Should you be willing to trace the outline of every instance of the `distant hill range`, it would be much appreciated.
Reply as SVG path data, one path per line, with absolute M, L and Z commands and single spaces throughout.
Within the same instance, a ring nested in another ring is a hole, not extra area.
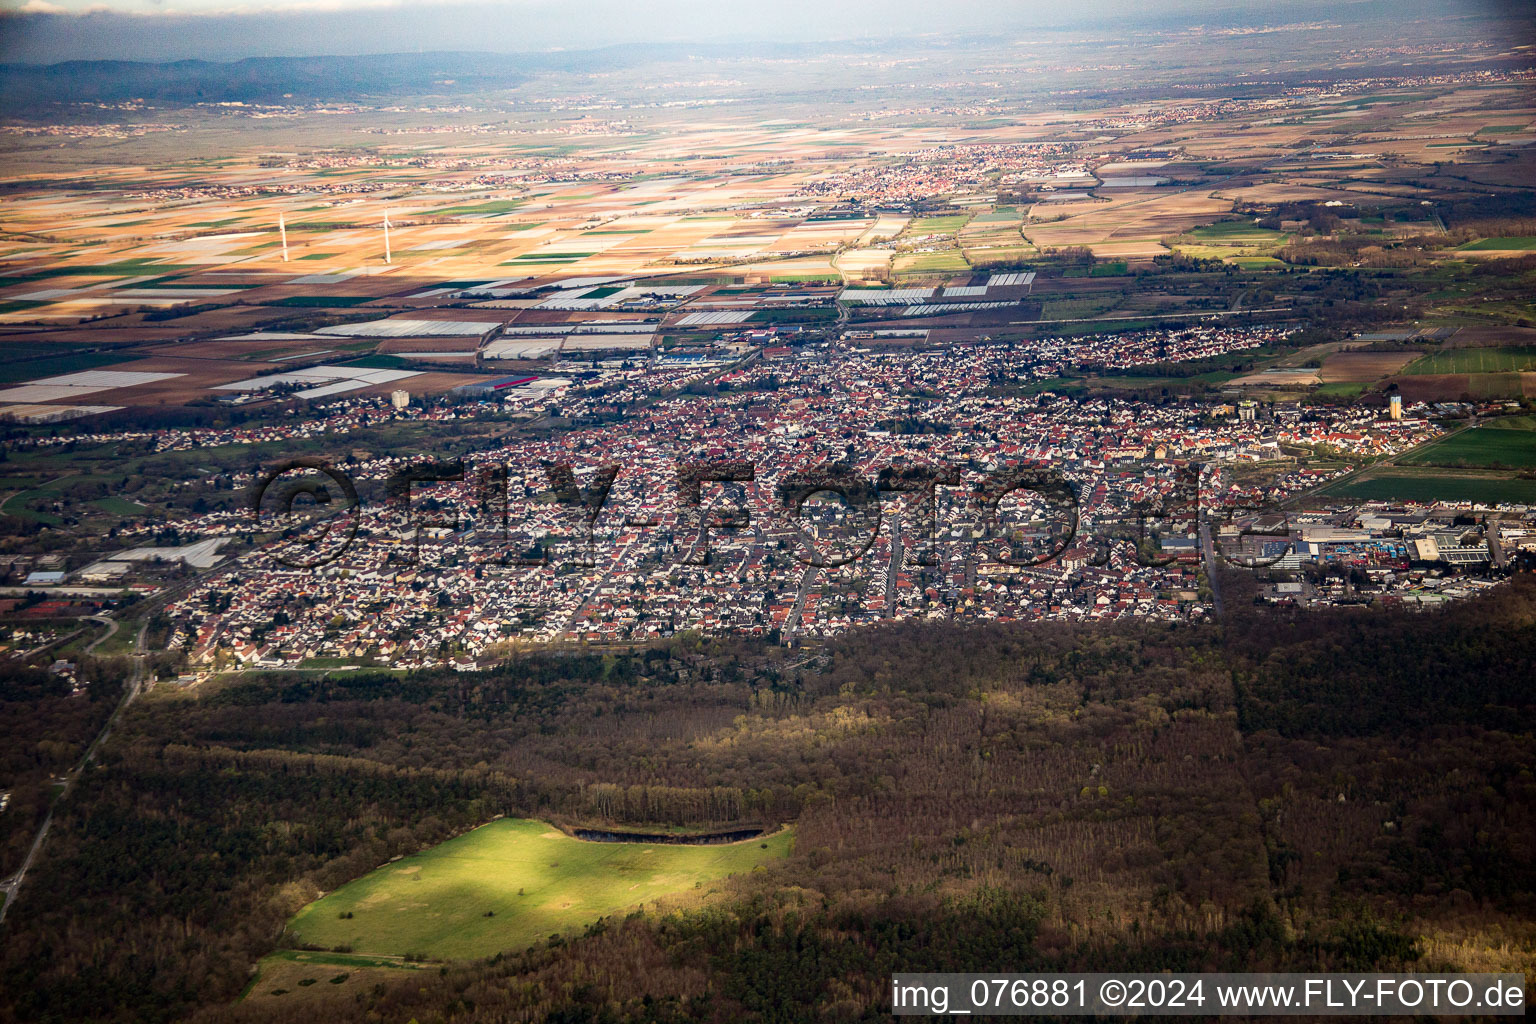
M 389 96 L 460 95 L 471 92 L 510 88 L 527 80 L 531 72 L 547 68 L 553 55 L 436 52 L 358 56 L 258 57 L 226 62 L 187 60 L 159 63 L 128 61 L 74 61 L 48 65 L 0 64 L 0 109 L 23 116 L 29 107 L 54 103 L 145 101 L 181 104 L 232 102 L 265 103 L 340 101 Z

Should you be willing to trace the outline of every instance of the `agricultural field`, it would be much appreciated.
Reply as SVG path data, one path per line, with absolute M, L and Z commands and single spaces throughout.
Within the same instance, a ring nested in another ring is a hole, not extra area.
M 1352 381 L 1334 381 L 1322 383 L 1313 393 L 1317 397 L 1343 400 L 1347 400 L 1355 398 L 1363 394 L 1367 386 L 1365 383 Z
M 1145 258 L 1168 253 L 1164 241 L 1231 213 L 1232 202 L 1193 191 L 1173 191 L 1147 195 L 1134 190 L 1125 190 L 1128 194 L 1105 200 L 1077 200 L 1034 207 L 1023 233 L 1038 247 L 1086 246 L 1101 258 Z
M 1502 347 L 1475 347 L 1449 348 L 1425 356 L 1408 365 L 1402 372 L 1412 375 L 1441 374 L 1478 374 L 1518 372 L 1536 370 L 1536 346 L 1506 346 Z
M 740 843 L 713 845 L 582 842 L 538 820 L 503 819 L 374 871 L 305 907 L 288 924 L 292 942 L 370 954 L 419 955 L 435 959 L 469 959 L 524 947 L 642 903 L 669 898 L 694 899 L 714 891 L 712 883 L 789 855 L 791 830 Z
M 1015 264 L 1038 252 L 1022 235 L 1023 214 L 1014 206 L 1000 206 L 990 211 L 978 214 L 959 231 L 959 242 L 966 259 L 974 266 L 984 266 L 996 264 Z
M 1250 220 L 1224 220 L 1194 228 L 1168 242 L 1175 250 L 1190 256 L 1228 261 L 1245 269 L 1269 269 L 1284 265 L 1272 255 L 1291 237 L 1279 231 L 1262 227 Z
M 1318 374 L 1324 383 L 1347 382 L 1372 382 L 1399 372 L 1404 366 L 1419 356 L 1414 352 L 1381 352 L 1344 350 L 1333 353 L 1325 358 Z
M 1461 246 L 1459 251 L 1536 251 L 1536 237 L 1523 236 L 1525 237 L 1504 237 L 1486 238 Z
M 1385 469 L 1322 488 L 1318 496 L 1370 500 L 1397 500 L 1427 502 L 1536 503 L 1536 480 L 1507 478 L 1491 474 L 1437 470 Z
M 959 251 L 901 254 L 893 261 L 893 271 L 898 276 L 913 276 L 962 273 L 970 270 L 970 265 Z
M 1536 467 L 1536 424 L 1527 416 L 1498 421 L 1461 432 L 1428 445 L 1402 460 L 1404 464 L 1435 466 L 1527 469 Z
M 908 227 L 906 234 L 912 236 L 957 232 L 971 220 L 970 215 L 965 214 L 920 217 L 913 220 Z

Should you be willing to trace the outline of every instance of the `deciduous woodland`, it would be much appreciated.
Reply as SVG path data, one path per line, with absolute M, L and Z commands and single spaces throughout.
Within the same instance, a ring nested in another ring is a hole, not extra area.
M 891 970 L 1288 969 L 1530 969 L 1536 956 L 1536 778 L 1531 775 L 1536 671 L 1536 580 L 1525 576 L 1472 602 L 1423 613 L 1341 610 L 1294 617 L 1238 607 L 1222 625 L 898 627 L 855 633 L 813 653 L 688 637 L 630 653 L 539 653 L 484 673 L 261 675 L 137 703 L 59 814 L 50 845 L 6 923 L 1 1020 L 282 1021 L 298 1015 L 331 1021 L 796 1021 L 883 1019 Z M 408 972 L 364 990 L 237 1003 L 257 959 L 282 945 L 284 920 L 319 893 L 498 815 L 533 815 L 568 825 L 710 827 L 797 822 L 791 858 L 729 881 L 724 898 L 652 908 L 487 960 Z

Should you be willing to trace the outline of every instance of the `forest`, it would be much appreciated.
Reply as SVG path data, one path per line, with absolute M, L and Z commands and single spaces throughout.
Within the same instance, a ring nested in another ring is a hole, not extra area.
M 59 812 L 49 845 L 8 918 L 0 958 L 0 1021 L 497 1021 L 803 1021 L 887 1019 L 888 977 L 893 970 L 1531 970 L 1536 960 L 1536 693 L 1536 578 L 1524 574 L 1474 600 L 1431 611 L 1338 609 L 1297 614 L 1234 602 L 1221 623 L 995 624 L 900 623 L 799 650 L 685 634 L 645 649 L 523 652 L 488 672 L 250 674 L 189 691 L 157 689 L 136 703 Z M 792 856 L 729 882 L 721 898 L 635 912 L 485 960 L 405 972 L 368 989 L 239 1002 L 257 959 L 283 946 L 285 919 L 322 892 L 504 813 L 586 828 L 797 826 Z M 3 693 L 9 702 L 53 699 L 44 680 L 16 680 Z

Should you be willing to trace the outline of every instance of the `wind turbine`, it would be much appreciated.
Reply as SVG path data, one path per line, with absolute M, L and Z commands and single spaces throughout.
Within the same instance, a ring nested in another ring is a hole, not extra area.
M 392 263 L 391 257 L 389 235 L 389 213 L 387 209 L 384 212 L 383 226 L 385 255 L 385 261 L 387 265 Z
M 279 219 L 279 226 L 280 230 L 282 258 L 283 262 L 288 262 L 289 258 L 287 241 L 284 215 L 280 212 Z

